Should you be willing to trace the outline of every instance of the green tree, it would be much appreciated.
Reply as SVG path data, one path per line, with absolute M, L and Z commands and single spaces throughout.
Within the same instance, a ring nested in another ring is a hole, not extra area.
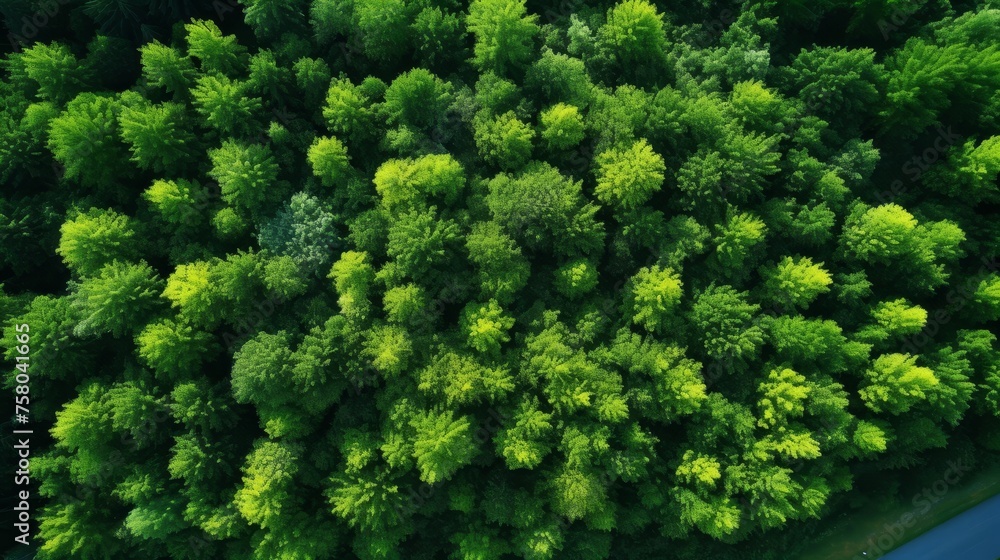
M 361 34 L 361 39 L 366 55 L 375 60 L 386 62 L 396 60 L 409 48 L 411 42 L 409 24 L 412 15 L 409 4 L 403 0 L 380 1 L 376 0 L 354 0 L 353 4 L 357 27 Z
M 4 333 L 0 343 L 4 349 L 4 357 L 17 365 L 23 342 L 18 340 L 19 333 L 14 325 L 26 324 L 35 332 L 29 333 L 30 351 L 50 357 L 40 360 L 35 360 L 28 366 L 17 367 L 18 373 L 22 373 L 25 368 L 34 379 L 79 379 L 81 369 L 93 363 L 93 353 L 86 342 L 75 336 L 74 331 L 80 320 L 80 307 L 74 304 L 70 298 L 41 295 L 33 298 L 27 306 L 17 315 L 12 314 L 10 323 L 4 327 Z
M 291 404 L 296 400 L 296 393 L 288 390 L 287 384 L 292 368 L 292 352 L 290 348 L 290 338 L 287 332 L 281 331 L 275 334 L 262 332 L 245 342 L 234 355 L 231 378 L 234 399 L 239 403 L 250 403 L 256 407 L 261 427 L 273 438 L 285 436 L 301 436 L 307 434 L 310 430 L 303 412 Z M 254 515 L 252 508 L 247 508 L 247 515 Z M 254 523 L 254 517 L 247 518 Z M 260 516 L 267 515 L 261 511 Z
M 655 153 L 645 140 L 639 140 L 627 149 L 620 150 L 612 149 L 601 153 L 594 160 L 598 166 L 595 193 L 600 201 L 621 210 L 631 210 L 645 203 L 663 184 L 666 167 L 662 157 Z
M 294 0 L 290 3 L 276 0 L 239 0 L 245 7 L 244 13 L 246 23 L 252 27 L 257 36 L 262 38 L 269 37 L 276 38 L 283 32 L 292 32 L 299 31 L 303 23 L 304 0 Z
M 513 111 L 509 111 L 493 119 L 484 115 L 477 118 L 475 129 L 475 140 L 480 154 L 483 159 L 506 170 L 516 170 L 524 167 L 531 157 L 535 133 L 531 126 L 518 119 Z
M 210 20 L 194 20 L 184 26 L 189 55 L 199 62 L 200 68 L 204 73 L 223 74 L 231 77 L 246 66 L 247 59 L 246 48 L 240 45 L 234 35 L 223 35 L 217 24 Z
M 472 302 L 463 309 L 460 320 L 460 324 L 466 335 L 467 344 L 476 351 L 489 355 L 495 355 L 499 354 L 501 346 L 511 340 L 508 331 L 514 326 L 514 319 L 504 314 L 503 310 L 494 299 L 482 304 Z
M 530 335 L 525 341 L 526 349 L 521 362 L 521 375 L 538 377 L 533 383 L 540 384 L 548 404 L 559 414 L 584 413 L 602 422 L 618 423 L 628 416 L 628 408 L 623 395 L 621 376 L 604 368 L 595 360 L 570 345 L 573 341 L 568 327 L 557 320 L 554 312 L 546 312 L 542 318 L 539 331 Z
M 184 322 L 169 319 L 148 323 L 136 337 L 136 352 L 145 364 L 161 375 L 168 379 L 184 378 L 197 370 L 204 361 L 213 343 L 211 335 Z
M 396 325 L 374 327 L 366 332 L 365 343 L 363 352 L 371 361 L 372 366 L 387 377 L 396 377 L 406 370 L 414 353 L 412 337 L 402 328 Z
M 292 69 L 299 94 L 303 94 L 303 99 L 305 106 L 314 110 L 322 105 L 331 84 L 332 71 L 326 61 L 320 58 L 303 57 L 295 61 Z
M 525 0 L 473 0 L 469 7 L 469 13 L 466 19 L 467 29 L 475 35 L 474 62 L 481 70 L 495 70 L 499 75 L 504 75 L 525 65 L 532 56 L 534 50 L 532 42 L 539 30 L 536 15 L 527 13 Z
M 463 23 L 459 15 L 445 10 L 438 6 L 429 6 L 422 9 L 416 16 L 410 26 L 414 42 L 421 61 L 422 66 L 434 67 L 439 65 L 443 68 L 446 63 L 463 58 L 466 50 L 465 43 L 466 35 Z
M 491 221 L 474 224 L 466 239 L 466 247 L 471 261 L 476 265 L 481 294 L 486 299 L 492 298 L 500 302 L 507 302 L 520 290 L 526 286 L 530 272 L 530 264 L 512 238 L 506 235 L 499 224 Z
M 928 393 L 940 382 L 930 368 L 915 365 L 918 358 L 907 354 L 892 353 L 880 356 L 873 362 L 871 368 L 865 374 L 865 384 L 858 392 L 868 408 L 875 412 L 885 412 L 896 415 L 904 413 L 916 404 L 927 399 Z
M 690 319 L 707 355 L 715 359 L 730 358 L 745 359 L 754 357 L 764 340 L 762 328 L 753 320 L 761 306 L 747 302 L 747 292 L 738 292 L 732 286 L 711 286 L 696 296 L 690 315 Z
M 217 288 L 212 281 L 213 265 L 208 262 L 201 261 L 186 264 L 178 265 L 175 270 L 167 279 L 162 295 L 171 302 L 172 307 L 178 308 L 182 318 L 186 318 L 196 325 L 213 325 L 220 317 L 221 310 L 219 304 L 221 298 Z
M 442 399 L 449 407 L 484 402 L 496 402 L 510 393 L 515 387 L 515 379 L 504 367 L 488 367 L 479 362 L 475 357 L 453 352 L 448 352 L 435 356 L 427 367 L 421 370 L 418 388 Z
M 646 0 L 624 0 L 608 10 L 605 24 L 598 29 L 596 40 L 597 50 L 626 77 L 638 76 L 644 74 L 644 68 L 655 70 L 662 68 L 667 47 L 666 31 L 663 14 L 658 12 L 655 6 Z
M 522 90 L 511 80 L 503 77 L 492 71 L 486 71 L 480 75 L 475 86 L 475 99 L 478 105 L 485 111 L 491 114 L 500 114 L 510 111 L 519 111 L 525 107 L 525 101 Z
M 297 472 L 297 449 L 287 444 L 265 440 L 257 443 L 247 459 L 242 484 L 235 496 L 234 501 L 240 512 L 247 521 L 265 528 L 282 524 L 283 518 L 293 506 L 291 493 L 293 480 Z
M 683 415 L 688 415 L 698 411 L 706 398 L 706 386 L 701 377 L 701 364 L 685 356 L 685 351 L 681 348 L 658 342 L 649 337 L 645 338 L 624 329 L 618 333 L 608 351 L 608 357 L 615 365 L 632 374 L 631 380 L 634 384 L 629 393 L 630 404 L 638 409 L 645 416 L 667 422 L 675 421 Z
M 391 123 L 425 129 L 437 123 L 452 101 L 452 86 L 425 69 L 417 68 L 397 77 L 389 86 L 385 93 L 385 109 Z
M 440 273 L 444 264 L 455 254 L 461 236 L 458 224 L 449 219 L 439 219 L 435 207 L 424 210 L 416 210 L 400 215 L 397 222 L 390 227 L 386 249 L 388 254 L 403 276 L 416 280 L 426 280 L 433 269 Z
M 190 88 L 195 76 L 194 66 L 190 58 L 184 55 L 177 49 L 155 40 L 144 45 L 140 49 L 142 72 L 147 84 L 164 89 L 176 95 L 183 95 Z
M 73 98 L 85 88 L 89 79 L 86 69 L 74 55 L 68 46 L 57 43 L 50 44 L 38 43 L 27 49 L 20 55 L 26 77 L 37 84 L 38 92 L 43 98 L 61 105 Z
M 159 173 L 176 171 L 191 156 L 195 141 L 194 135 L 189 132 L 190 122 L 182 105 L 169 102 L 158 105 L 152 105 L 142 102 L 134 106 L 125 106 L 118 117 L 122 137 L 129 146 L 132 153 L 132 159 L 141 167 Z
M 79 180 L 83 184 L 90 187 L 107 187 L 113 183 L 116 177 L 129 174 L 126 163 L 129 158 L 127 148 L 119 137 L 119 126 L 117 120 L 122 107 L 117 100 L 109 96 L 90 93 L 82 93 L 69 102 L 64 112 L 50 121 L 48 145 L 55 159 L 64 166 L 66 177 Z
M 316 139 L 310 147 L 307 156 L 314 175 L 320 178 L 324 186 L 331 187 L 346 180 L 350 170 L 350 160 L 347 149 L 341 141 L 334 137 L 321 137 Z
M 863 260 L 875 262 L 887 262 L 891 259 L 905 255 L 912 250 L 915 230 L 918 222 L 908 211 L 896 204 L 887 204 L 868 209 L 862 214 L 851 214 L 842 234 L 842 242 L 846 250 Z
M 544 111 L 540 116 L 541 130 L 541 137 L 550 149 L 564 149 L 572 147 L 580 143 L 585 138 L 585 131 L 584 122 L 577 107 L 560 103 Z
M 1000 318 L 1000 276 L 992 273 L 990 276 L 980 281 L 976 287 L 972 298 L 977 308 L 975 311 L 977 315 L 988 321 L 994 321 Z
M 415 431 L 415 437 L 413 445 L 413 454 L 423 482 L 433 484 L 451 478 L 457 470 L 469 463 L 476 454 L 476 448 L 472 436 L 471 424 L 466 417 L 455 418 L 451 410 L 441 413 L 430 411 L 416 415 L 409 423 Z
M 1000 57 L 996 52 L 962 44 L 938 45 L 914 37 L 885 62 L 889 77 L 885 93 L 885 105 L 880 114 L 884 130 L 893 130 L 896 135 L 911 139 L 927 127 L 940 122 L 940 114 L 950 108 L 953 102 L 982 103 L 987 90 L 996 87 L 996 70 L 1000 65 Z M 974 86 L 962 91 L 954 89 L 960 83 L 967 83 Z
M 781 305 L 794 306 L 806 308 L 820 295 L 829 291 L 833 280 L 829 273 L 822 268 L 823 263 L 814 264 L 809 257 L 800 257 L 796 259 L 790 256 L 785 256 L 774 268 L 770 268 L 764 272 L 765 281 L 763 288 L 769 299 Z
M 208 175 L 218 181 L 223 199 L 234 207 L 252 211 L 261 209 L 269 200 L 273 200 L 279 167 L 268 147 L 256 144 L 245 144 L 230 140 L 225 142 L 221 147 L 208 152 L 213 165 Z
M 317 0 L 310 3 L 309 14 L 309 23 L 316 36 L 318 44 L 329 45 L 336 37 L 348 34 L 352 26 L 353 4 L 350 0 Z
M 749 213 L 735 212 L 729 215 L 724 223 L 718 226 L 718 232 L 713 240 L 715 247 L 714 258 L 722 272 L 728 276 L 739 278 L 747 274 L 747 270 L 761 258 L 763 253 L 766 248 L 765 243 L 768 231 L 767 224 L 757 216 Z
M 489 182 L 486 203 L 495 221 L 500 224 L 506 234 L 529 250 L 549 249 L 559 254 L 572 255 L 594 252 L 603 245 L 604 227 L 595 217 L 598 207 L 586 201 L 582 194 L 581 182 L 575 181 L 562 175 L 559 170 L 545 163 L 534 163 L 515 176 L 500 174 Z
M 80 308 L 81 320 L 74 331 L 81 336 L 109 333 L 116 338 L 131 334 L 147 322 L 149 314 L 159 307 L 158 297 L 162 289 L 162 282 L 151 267 L 144 263 L 130 264 L 115 261 L 105 265 L 93 276 L 86 277 L 80 282 L 72 296 L 74 304 Z
M 368 97 L 355 85 L 348 79 L 343 78 L 334 80 L 330 83 L 322 113 L 329 130 L 334 133 L 346 138 L 355 138 L 364 134 L 365 129 L 372 124 L 373 116 Z
M 429 154 L 415 159 L 398 160 L 392 159 L 385 162 L 376 170 L 374 178 L 375 191 L 381 196 L 382 205 L 387 209 L 394 212 L 432 201 L 440 201 L 450 205 L 457 201 L 466 183 L 464 168 L 455 158 L 448 154 Z
M 165 221 L 180 228 L 197 225 L 200 215 L 204 212 L 210 198 L 210 191 L 198 181 L 178 180 L 157 180 L 147 189 L 143 192 L 142 196 Z M 206 215 L 202 221 L 207 221 Z
M 283 255 L 268 260 L 263 269 L 263 282 L 267 289 L 277 297 L 283 300 L 289 300 L 306 292 L 309 287 L 309 280 L 303 277 L 303 270 L 293 256 Z
M 70 269 L 81 275 L 91 275 L 96 273 L 104 266 L 116 260 L 127 261 L 135 259 L 139 254 L 139 249 L 135 222 L 127 216 L 112 210 L 104 210 L 94 208 L 79 214 L 72 219 L 65 222 L 60 228 L 60 236 L 59 245 L 56 251 Z
M 862 328 L 858 333 L 858 339 L 874 342 L 881 342 L 902 336 L 915 334 L 921 331 L 927 323 L 928 312 L 919 306 L 910 305 L 905 299 L 899 299 L 880 302 L 871 309 L 871 315 L 875 323 Z
M 560 266 L 556 271 L 555 288 L 563 295 L 571 299 L 577 299 L 589 293 L 597 287 L 598 281 L 598 273 L 596 268 L 590 260 L 580 258 Z
M 875 116 L 874 110 L 881 100 L 881 91 L 884 87 L 884 67 L 875 62 L 876 52 L 871 49 L 849 49 L 833 47 L 817 47 L 810 49 L 803 49 L 795 58 L 790 66 L 784 69 L 784 74 L 790 85 L 800 92 L 797 96 L 811 112 L 834 124 L 853 128 L 862 124 L 864 120 Z
M 383 306 L 388 320 L 402 324 L 410 324 L 420 321 L 428 310 L 428 303 L 425 290 L 416 284 L 411 283 L 403 286 L 396 286 L 387 290 L 383 297 Z
M 553 432 L 552 415 L 543 412 L 537 399 L 523 398 L 513 416 L 512 421 L 502 429 L 494 440 L 497 448 L 498 455 L 502 456 L 510 469 L 526 468 L 532 469 L 539 465 L 544 458 L 552 450 L 551 436 Z
M 762 322 L 762 327 L 768 331 L 770 341 L 779 357 L 796 366 L 800 364 L 804 367 L 819 365 L 826 371 L 842 371 L 850 367 L 860 367 L 868 358 L 869 345 L 849 342 L 838 323 L 831 320 L 808 319 L 799 315 L 782 315 Z
M 334 279 L 335 287 L 339 298 L 338 302 L 342 313 L 348 317 L 364 317 L 370 308 L 369 293 L 371 285 L 375 278 L 375 274 L 367 253 L 346 250 L 334 264 L 328 277 Z
M 1000 200 L 1000 190 L 996 185 L 997 176 L 1000 175 L 1000 136 L 994 136 L 984 140 L 977 146 L 974 140 L 967 140 L 952 156 L 950 152 L 947 161 L 944 165 L 934 166 L 926 174 L 925 184 L 954 197 L 959 197 L 977 202 Z
M 810 393 L 810 388 L 806 383 L 806 377 L 788 368 L 772 370 L 767 376 L 767 380 L 759 385 L 758 390 L 760 398 L 757 404 L 760 411 L 758 423 L 761 427 L 770 428 L 777 426 L 786 426 L 790 420 L 804 415 L 806 400 Z
M 555 53 L 550 49 L 544 48 L 541 56 L 528 70 L 525 77 L 525 85 L 527 90 L 536 95 L 532 96 L 557 105 L 564 103 L 579 107 L 586 107 L 591 99 L 593 85 L 582 60 L 559 53 Z
M 633 323 L 643 326 L 648 332 L 660 332 L 668 327 L 671 323 L 671 319 L 683 295 L 682 283 L 679 275 L 671 269 L 664 269 L 658 266 L 641 268 L 629 282 L 626 296 Z
M 259 125 L 255 120 L 262 108 L 262 102 L 260 98 L 251 95 L 249 82 L 232 80 L 225 75 L 213 75 L 204 75 L 197 79 L 196 87 L 191 90 L 195 108 L 209 126 L 226 135 L 250 135 Z

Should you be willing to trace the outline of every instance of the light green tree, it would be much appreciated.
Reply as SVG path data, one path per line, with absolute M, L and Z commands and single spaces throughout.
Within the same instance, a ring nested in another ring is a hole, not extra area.
M 496 300 L 491 300 L 485 303 L 471 303 L 463 309 L 460 320 L 460 324 L 466 336 L 466 342 L 470 347 L 479 352 L 488 355 L 498 355 L 503 344 L 510 341 L 510 336 L 507 332 L 514 326 L 514 319 L 505 314 Z
M 875 412 L 885 412 L 896 415 L 904 413 L 917 403 L 926 400 L 928 394 L 939 382 L 931 368 L 916 366 L 917 357 L 906 354 L 893 353 L 879 356 L 865 374 L 867 383 L 858 391 L 867 407 Z
M 469 463 L 476 454 L 476 447 L 472 437 L 473 433 L 468 418 L 461 416 L 456 419 L 452 411 L 440 412 L 429 411 L 416 415 L 409 423 L 415 431 L 415 437 L 413 445 L 413 453 L 422 481 L 431 484 L 447 480 L 453 476 L 457 470 Z
M 196 371 L 206 358 L 214 342 L 211 335 L 186 323 L 182 320 L 163 319 L 159 321 L 149 323 L 136 337 L 136 352 L 145 364 L 167 379 L 181 379 Z
M 829 291 L 833 280 L 828 272 L 822 267 L 823 263 L 814 264 L 811 258 L 807 257 L 794 258 L 786 255 L 774 268 L 768 268 L 764 273 L 765 279 L 764 290 L 770 300 L 782 305 L 806 308 L 820 295 Z
M 201 70 L 206 73 L 223 74 L 231 77 L 245 66 L 248 58 L 246 48 L 239 44 L 234 35 L 224 35 L 216 23 L 210 20 L 193 20 L 189 23 L 184 25 L 188 47 L 188 54 L 199 62 Z
M 541 137 L 550 149 L 563 149 L 570 148 L 580 143 L 585 138 L 585 129 L 584 122 L 577 107 L 560 103 L 544 111 L 540 116 L 541 130 Z
M 331 187 L 341 183 L 348 175 L 350 168 L 350 160 L 347 149 L 341 141 L 334 137 L 321 137 L 316 139 L 310 147 L 307 156 L 314 175 L 320 178 L 324 186 Z
M 650 332 L 662 332 L 670 323 L 683 295 L 682 282 L 679 275 L 671 269 L 665 269 L 658 266 L 641 268 L 629 281 L 627 300 L 633 323 L 640 325 Z
M 81 275 L 89 275 L 97 273 L 102 267 L 116 260 L 127 261 L 135 259 L 139 254 L 139 242 L 134 221 L 130 218 L 113 210 L 104 210 L 93 208 L 81 214 L 61 225 L 59 244 L 56 250 L 68 267 Z
M 159 295 L 162 289 L 162 281 L 151 267 L 143 262 L 136 264 L 114 261 L 103 266 L 95 275 L 86 277 L 79 283 L 71 297 L 80 310 L 81 319 L 74 332 L 82 336 L 108 333 L 117 338 L 129 335 L 143 326 L 151 314 L 160 307 Z
M 596 172 L 597 178 L 595 194 L 603 203 L 621 210 L 631 210 L 647 202 L 652 195 L 661 188 L 664 180 L 666 167 L 662 157 L 654 152 L 645 140 L 639 140 L 625 150 L 611 149 L 600 154 L 594 159 L 598 167 Z

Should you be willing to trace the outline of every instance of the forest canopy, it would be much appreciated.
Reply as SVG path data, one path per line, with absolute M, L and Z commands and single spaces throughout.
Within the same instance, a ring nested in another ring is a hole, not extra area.
M 8 32 L 0 68 L 0 310 L 6 390 L 30 396 L 32 539 L 38 559 L 325 559 L 589 560 L 794 557 L 837 516 L 901 499 L 904 482 L 936 480 L 949 460 L 980 470 L 1000 460 L 1000 5 L 993 0 L 653 1 L 647 0 L 238 0 L 215 1 L 2 0 L 0 10 Z

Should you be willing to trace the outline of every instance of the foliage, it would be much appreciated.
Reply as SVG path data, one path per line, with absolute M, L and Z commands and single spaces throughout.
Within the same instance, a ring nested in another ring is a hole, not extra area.
M 630 210 L 645 203 L 662 185 L 666 168 L 662 157 L 655 153 L 643 139 L 624 150 L 611 150 L 601 153 L 595 160 L 598 166 L 595 194 L 600 201 L 609 206 L 623 210 Z
M 995 219 L 1000 169 L 1000 15 L 994 2 L 700 2 L 504 0 L 242 0 L 226 2 L 89 0 L 85 2 L 12 1 L 0 8 L 13 48 L 0 59 L 0 345 L 7 370 L 30 376 L 31 502 L 38 558 L 315 559 L 767 559 L 803 556 L 834 520 L 868 503 L 903 504 L 955 460 L 983 469 L 1000 459 L 1000 348 L 994 334 L 1000 315 L 1000 229 Z
M 68 267 L 81 275 L 88 275 L 96 273 L 105 265 L 117 260 L 128 261 L 138 256 L 138 242 L 134 221 L 130 217 L 111 210 L 103 210 L 92 208 L 61 225 L 60 230 L 60 239 L 57 251 Z
M 466 24 L 469 30 L 475 37 L 475 44 L 473 61 L 481 70 L 492 70 L 502 75 L 507 73 L 528 62 L 533 50 L 532 40 L 538 32 L 537 15 L 527 13 L 525 0 L 473 0 L 470 5 Z
M 583 120 L 577 107 L 560 103 L 549 108 L 541 114 L 541 136 L 550 148 L 563 149 L 575 146 L 584 138 L 585 132 Z

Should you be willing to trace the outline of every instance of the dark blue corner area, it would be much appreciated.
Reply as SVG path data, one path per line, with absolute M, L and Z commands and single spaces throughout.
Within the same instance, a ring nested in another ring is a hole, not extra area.
M 960 514 L 884 556 L 882 560 L 938 560 L 949 559 L 972 560 L 997 560 L 1000 556 L 1000 495 L 996 495 L 975 507 Z

